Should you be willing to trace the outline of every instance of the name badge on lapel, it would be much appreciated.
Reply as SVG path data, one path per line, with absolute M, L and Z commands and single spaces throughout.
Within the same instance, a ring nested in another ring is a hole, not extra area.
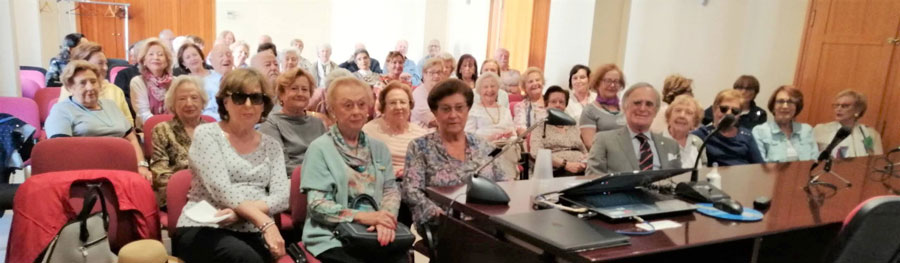
M 672 153 L 668 153 L 668 161 L 672 161 L 678 159 L 678 156 L 677 155 Z

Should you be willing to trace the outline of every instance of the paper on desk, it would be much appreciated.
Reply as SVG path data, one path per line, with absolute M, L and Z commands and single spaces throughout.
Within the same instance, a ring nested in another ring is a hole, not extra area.
M 653 227 L 652 229 L 648 223 L 640 223 L 635 225 L 637 227 L 647 231 L 651 231 L 654 227 L 655 229 L 656 230 L 661 230 L 665 229 L 681 227 L 682 225 L 679 223 L 675 222 L 671 220 L 658 220 L 660 221 L 655 221 L 649 222 Z
M 211 224 L 215 224 L 224 220 L 228 218 L 232 214 L 221 215 L 223 216 L 215 217 L 215 214 L 219 211 L 206 201 L 204 200 L 194 205 L 189 209 L 184 212 L 188 217 L 194 221 L 201 223 Z

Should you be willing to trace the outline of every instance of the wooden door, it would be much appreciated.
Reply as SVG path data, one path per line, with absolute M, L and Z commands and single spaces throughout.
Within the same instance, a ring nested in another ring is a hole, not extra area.
M 800 116 L 800 120 L 814 125 L 835 120 L 831 106 L 837 93 L 848 88 L 864 93 L 868 98 L 868 110 L 860 121 L 882 131 L 884 127 L 884 111 L 898 101 L 887 101 L 888 81 L 897 68 L 893 58 L 896 48 L 887 39 L 896 37 L 900 23 L 900 1 L 894 0 L 813 0 L 810 4 L 807 26 L 795 83 L 805 93 L 805 105 L 809 105 Z M 886 148 L 893 144 L 885 141 Z M 888 121 L 896 122 L 900 120 L 893 119 Z
M 120 18 L 116 17 L 115 13 L 118 7 L 114 6 L 85 3 L 76 3 L 77 31 L 83 33 L 90 41 L 95 42 L 102 46 L 106 56 L 110 58 L 119 58 L 124 57 L 123 26 Z
M 886 89 L 886 94 L 884 97 L 885 102 L 880 116 L 882 127 L 881 134 L 886 154 L 889 149 L 900 147 L 900 47 L 897 43 L 895 47 L 891 64 L 891 68 L 889 74 L 890 77 Z M 895 34 L 896 38 L 900 38 L 900 30 Z

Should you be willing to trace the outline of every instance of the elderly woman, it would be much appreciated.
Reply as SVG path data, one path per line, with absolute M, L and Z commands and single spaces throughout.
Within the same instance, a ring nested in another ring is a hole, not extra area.
M 73 60 L 84 60 L 98 67 L 100 71 L 101 76 L 105 74 L 108 70 L 108 64 L 107 59 L 100 45 L 96 43 L 85 40 L 70 52 L 70 58 Z M 102 99 L 106 99 L 114 102 L 115 106 L 120 110 L 127 120 L 129 124 L 133 125 L 134 119 L 129 108 L 127 100 L 122 89 L 107 81 L 101 77 L 98 97 Z M 63 101 L 67 100 L 71 94 L 67 89 L 61 89 L 60 94 L 59 101 Z
M 843 158 L 857 157 L 883 154 L 883 147 L 881 137 L 878 131 L 869 126 L 859 123 L 859 119 L 866 113 L 867 107 L 867 100 L 865 95 L 854 90 L 846 89 L 838 93 L 834 103 L 832 104 L 835 116 L 835 121 L 817 125 L 813 131 L 816 141 L 820 149 L 825 149 L 837 132 L 842 127 L 849 127 L 853 129 L 851 135 L 841 142 L 834 150 L 831 154 L 836 157 Z
M 265 77 L 255 70 L 240 69 L 227 73 L 223 78 L 216 100 L 222 121 L 200 125 L 196 128 L 189 152 L 190 165 L 193 175 L 187 201 L 182 211 L 189 211 L 195 206 L 206 202 L 218 210 L 215 216 L 228 216 L 224 220 L 214 224 L 197 221 L 183 212 L 177 221 L 177 232 L 172 241 L 174 255 L 188 262 L 270 262 L 285 255 L 284 242 L 272 216 L 288 209 L 289 181 L 285 176 L 284 158 L 280 143 L 275 139 L 254 130 L 254 126 L 263 121 L 273 107 L 272 94 Z
M 699 154 L 698 150 L 702 143 L 702 139 L 690 133 L 698 127 L 699 127 L 702 116 L 702 109 L 699 104 L 691 95 L 684 94 L 673 99 L 669 104 L 664 113 L 667 124 L 666 128 L 662 133 L 663 136 L 673 139 L 679 144 L 680 148 L 681 163 L 683 168 L 692 168 L 695 161 Z M 707 158 L 701 158 L 703 161 Z
M 174 79 L 171 88 L 167 91 L 164 103 L 166 108 L 174 114 L 174 119 L 155 125 L 152 132 L 153 146 L 150 169 L 153 174 L 153 187 L 156 193 L 158 203 L 160 207 L 165 207 L 167 203 L 166 196 L 166 189 L 170 178 L 175 172 L 189 168 L 189 159 L 188 154 L 196 127 L 205 122 L 201 117 L 204 105 L 208 102 L 208 96 L 204 90 L 202 81 L 198 78 L 191 76 L 179 76 Z
M 515 105 L 513 110 L 515 126 L 517 134 L 521 134 L 529 127 L 536 123 L 541 119 L 546 117 L 545 104 L 542 95 L 544 84 L 544 79 L 542 71 L 535 67 L 530 67 L 523 74 L 525 78 L 524 85 L 526 88 L 526 100 Z
M 513 119 L 507 106 L 500 105 L 498 102 L 499 86 L 500 80 L 499 76 L 493 73 L 482 74 L 482 77 L 476 81 L 476 93 L 483 98 L 471 107 L 465 127 L 466 132 L 474 134 L 489 142 L 494 146 L 501 147 L 505 145 L 515 138 L 516 134 L 515 126 Z M 506 175 L 517 175 L 517 164 L 520 155 L 517 147 L 516 150 L 511 150 L 504 154 L 503 158 L 504 162 L 498 162 Z
M 446 79 L 443 74 L 444 70 L 443 63 L 440 58 L 429 58 L 423 66 L 423 84 L 413 90 L 413 101 L 420 102 L 413 107 L 411 113 L 411 121 L 425 128 L 435 128 L 437 124 L 432 110 L 429 109 L 430 105 L 423 105 L 426 103 L 420 103 L 426 101 L 436 84 Z
M 219 33 L 219 34 L 216 41 L 222 44 L 229 45 L 233 44 L 236 40 L 233 32 L 229 30 L 224 30 Z
M 88 62 L 81 60 L 72 60 L 67 65 L 60 77 L 65 89 L 72 94 L 67 100 L 62 100 L 53 106 L 45 123 L 45 131 L 49 138 L 62 137 L 114 137 L 127 139 L 134 147 L 137 159 L 137 171 L 147 179 L 151 179 L 152 175 L 144 158 L 142 149 L 132 126 L 122 112 L 116 107 L 115 103 L 107 99 L 103 99 L 98 96 L 102 75 L 98 67 Z
M 675 74 L 667 77 L 664 82 L 662 93 L 662 103 L 660 106 L 660 112 L 666 112 L 668 107 L 677 96 L 684 95 L 693 96 L 692 89 L 692 79 L 689 79 L 677 74 Z M 664 132 L 667 128 L 668 121 L 663 114 L 658 114 L 651 125 L 651 131 L 656 132 Z
M 589 78 L 591 71 L 589 67 L 577 63 L 570 71 L 569 76 L 569 89 L 571 92 L 571 96 L 569 97 L 568 106 L 566 106 L 565 111 L 567 114 L 577 119 L 581 116 L 583 109 L 592 102 L 596 100 L 597 93 L 589 88 Z M 580 133 L 578 137 L 580 138 Z
M 451 78 L 451 77 L 456 69 L 455 67 L 456 62 L 452 54 L 448 52 L 443 52 L 440 54 L 440 58 L 442 62 L 442 71 L 444 79 L 446 79 Z
M 365 83 L 373 87 L 380 82 L 380 76 L 374 72 L 370 69 L 371 61 L 368 51 L 364 49 L 358 49 L 354 54 L 354 59 L 356 64 L 359 69 L 353 73 L 354 76 L 361 80 Z
M 388 84 L 385 88 L 381 90 L 378 99 L 378 110 L 382 116 L 367 123 L 362 129 L 369 136 L 385 143 L 390 151 L 392 159 L 392 163 L 395 173 L 399 179 L 402 175 L 402 170 L 406 156 L 407 147 L 412 140 L 428 133 L 426 129 L 414 124 L 409 121 L 410 114 L 410 110 L 415 103 L 412 99 L 412 93 L 409 86 L 404 83 L 395 81 Z
M 336 224 L 344 222 L 353 222 L 369 226 L 369 230 L 377 232 L 379 244 L 385 245 L 393 241 L 397 224 L 397 215 L 400 204 L 401 195 L 394 176 L 390 152 L 386 145 L 380 141 L 369 137 L 362 129 L 368 120 L 369 108 L 373 106 L 374 97 L 369 86 L 356 78 L 342 77 L 331 82 L 327 92 L 326 99 L 336 122 L 325 134 L 312 142 L 307 152 L 307 157 L 303 165 L 301 190 L 307 194 L 308 202 L 308 215 L 305 222 L 302 239 L 309 252 L 324 262 L 372 262 L 374 257 L 380 262 L 406 262 L 406 251 L 375 257 L 371 251 L 359 251 L 343 247 L 342 242 L 335 238 L 333 231 Z M 349 201 L 363 195 L 371 196 L 377 204 L 367 204 L 350 207 Z M 373 209 L 373 205 L 377 205 L 378 210 Z
M 460 58 L 456 67 L 458 69 L 456 73 L 456 77 L 472 87 L 474 87 L 478 77 L 477 63 L 475 59 L 472 55 L 468 54 L 463 54 Z
M 230 49 L 232 53 L 232 57 L 234 58 L 234 65 L 235 69 L 240 68 L 246 68 L 250 66 L 247 64 L 247 60 L 249 57 L 250 47 L 246 42 L 242 41 L 237 41 L 230 45 Z
M 622 128 L 625 124 L 625 117 L 623 113 L 620 109 L 620 103 L 617 93 L 622 90 L 625 84 L 624 76 L 621 70 L 614 64 L 607 64 L 599 67 L 592 72 L 590 86 L 597 94 L 595 101 L 588 106 L 585 106 L 578 121 L 581 132 L 581 137 L 583 142 L 589 150 L 593 143 L 594 135 L 598 132 Z
M 279 141 L 283 147 L 285 159 L 285 168 L 288 178 L 295 168 L 303 163 L 306 152 L 311 142 L 326 132 L 325 126 L 322 120 L 307 113 L 306 108 L 315 89 L 315 84 L 312 76 L 304 70 L 298 68 L 294 68 L 280 75 L 276 81 L 276 92 L 281 111 L 270 114 L 265 122 L 261 124 L 259 131 Z
M 768 109 L 773 115 L 774 120 L 757 126 L 752 129 L 752 133 L 762 156 L 768 162 L 786 162 L 802 160 L 814 160 L 818 155 L 818 147 L 814 139 L 812 127 L 808 124 L 796 122 L 795 118 L 803 108 L 803 93 L 798 89 L 786 85 L 780 87 L 774 91 L 768 102 Z
M 491 73 L 497 74 L 499 76 L 500 72 L 500 68 L 499 64 L 496 60 L 492 59 L 485 59 L 487 60 L 483 61 L 482 68 L 480 74 Z
M 767 116 L 766 111 L 757 106 L 755 102 L 756 95 L 758 95 L 760 87 L 759 81 L 754 76 L 748 75 L 742 75 L 733 83 L 733 89 L 741 93 L 743 101 L 742 100 L 739 122 L 739 126 L 748 130 L 750 130 L 754 127 L 767 122 Z M 716 109 L 711 107 L 705 110 L 703 122 L 704 125 L 710 123 L 713 119 L 713 113 Z
M 511 94 L 506 91 L 505 85 L 501 79 L 499 83 L 498 99 L 498 103 L 503 106 L 508 108 L 510 100 L 518 101 L 522 101 L 524 98 L 519 94 Z M 491 59 L 487 59 L 483 62 L 481 70 L 480 75 L 483 75 L 487 73 L 493 73 L 500 77 L 500 68 L 499 63 L 495 60 Z M 474 101 L 476 105 L 480 103 L 480 96 L 476 91 Z
M 206 67 L 205 63 L 206 59 L 201 48 L 197 45 L 193 43 L 184 43 L 179 49 L 177 55 L 177 66 L 180 72 L 186 73 L 192 76 L 203 78 L 210 74 L 210 72 Z
M 404 72 L 404 65 L 406 58 L 401 52 L 395 51 L 390 51 L 385 60 L 386 66 L 386 70 L 385 74 L 381 75 L 380 81 L 375 87 L 382 89 L 387 86 L 390 82 L 397 81 L 401 82 L 409 87 L 412 87 L 412 83 L 408 80 L 404 80 L 402 77 Z
M 587 166 L 585 161 L 588 158 L 586 146 L 581 142 L 579 129 L 575 126 L 563 126 L 549 125 L 545 123 L 542 127 L 536 128 L 530 138 L 530 146 L 532 158 L 536 158 L 538 151 L 542 149 L 549 149 L 551 152 L 551 165 L 554 169 L 553 176 L 583 175 Z M 570 101 L 569 92 L 558 86 L 551 86 L 543 96 L 547 109 L 557 109 L 563 112 L 567 106 L 566 104 Z
M 757 163 L 763 163 L 764 161 L 759 151 L 756 141 L 750 131 L 738 125 L 738 119 L 731 126 L 722 128 L 719 132 L 711 136 L 708 140 L 706 150 L 707 164 L 717 164 L 720 166 L 726 166 Z M 738 118 L 741 111 L 741 105 L 744 100 L 743 94 L 737 90 L 725 90 L 718 93 L 712 106 L 715 111 L 713 112 L 714 120 L 710 125 L 702 127 L 691 133 L 701 138 L 707 138 L 726 114 L 730 114 Z
M 138 123 L 142 123 L 154 115 L 167 113 L 164 104 L 164 96 L 169 87 L 172 80 L 172 56 L 162 42 L 156 39 L 150 39 L 145 42 L 138 56 L 140 75 L 133 78 L 130 83 L 132 106 L 138 118 Z
M 281 66 L 281 72 L 286 72 L 299 66 L 300 59 L 299 50 L 292 48 L 288 48 L 280 53 L 278 56 L 278 61 Z
M 491 158 L 489 154 L 494 148 L 488 142 L 473 134 L 465 132 L 464 128 L 473 100 L 473 94 L 468 85 L 459 80 L 451 79 L 439 83 L 429 95 L 427 102 L 438 123 L 437 131 L 416 139 L 410 143 L 407 152 L 402 185 L 403 193 L 403 201 L 411 207 L 414 221 L 418 224 L 433 224 L 439 215 L 444 214 L 444 210 L 424 194 L 424 188 L 435 186 L 452 186 L 465 184 L 481 165 L 488 163 Z M 504 180 L 504 174 L 498 165 L 482 169 L 477 176 L 496 181 Z

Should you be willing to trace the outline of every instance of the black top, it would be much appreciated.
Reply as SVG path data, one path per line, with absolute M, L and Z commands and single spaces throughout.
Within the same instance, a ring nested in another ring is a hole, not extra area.
M 358 71 L 358 67 L 355 62 L 356 61 L 346 61 L 338 65 L 340 67 L 346 69 L 352 73 Z M 370 58 L 370 70 L 375 73 L 379 74 L 383 74 L 380 64 L 378 60 L 373 58 Z
M 767 114 L 765 110 L 757 106 L 755 102 L 751 101 L 750 106 L 750 110 L 748 114 L 741 115 L 738 120 L 739 127 L 749 130 L 751 130 L 757 125 L 765 123 L 767 120 Z M 712 105 L 704 111 L 704 117 L 701 124 L 706 125 L 712 123 L 713 119 Z
M 739 127 L 738 135 L 732 138 L 726 137 L 718 133 L 710 137 L 706 146 L 707 164 L 717 163 L 720 166 L 726 166 L 756 163 L 764 163 L 762 156 L 754 138 L 749 130 Z M 707 125 L 699 128 L 691 133 L 701 138 L 706 138 L 715 128 L 711 125 Z

